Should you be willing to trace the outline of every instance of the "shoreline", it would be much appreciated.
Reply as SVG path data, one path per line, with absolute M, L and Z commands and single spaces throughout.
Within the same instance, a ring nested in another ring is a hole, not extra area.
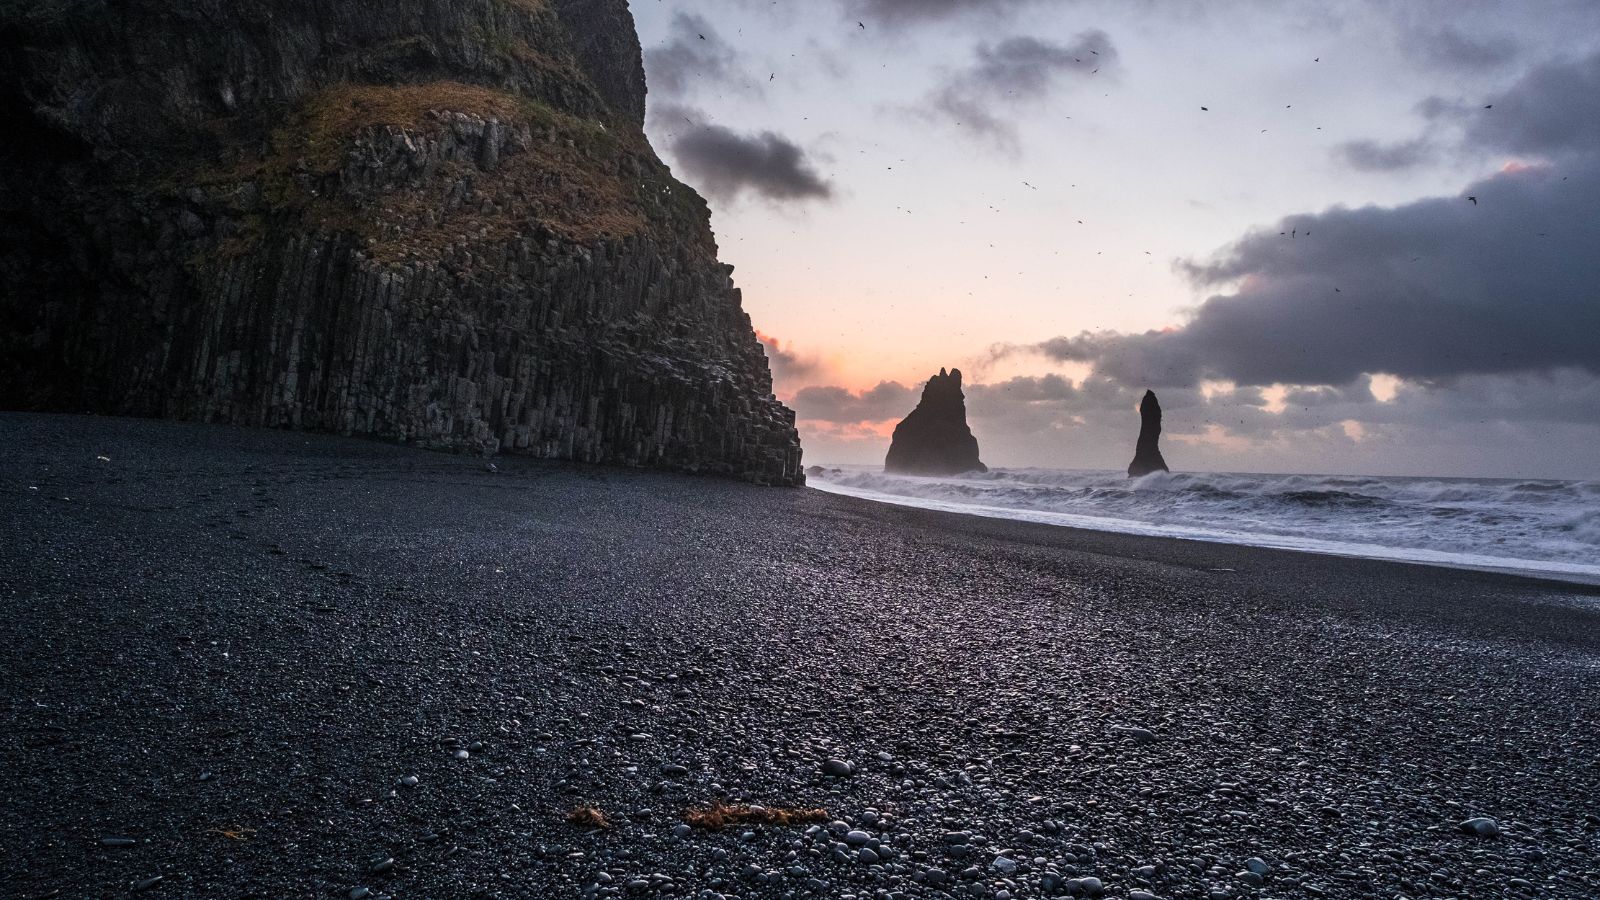
M 0 413 L 0 762 L 12 779 L 0 802 L 0 834 L 15 863 L 0 869 L 0 895 L 185 896 L 786 897 L 1059 897 L 1097 885 L 1116 898 L 1424 896 L 1588 898 L 1600 894 L 1600 613 L 1596 588 L 1504 575 L 985 519 L 707 478 L 507 458 L 485 461 L 326 435 L 122 419 Z M 697 829 L 685 818 L 717 802 L 827 812 L 825 823 Z M 573 827 L 566 818 L 579 805 L 602 810 L 611 828 Z M 1465 835 L 1460 822 L 1492 816 L 1499 837 Z
M 831 484 L 821 479 L 811 479 L 805 488 L 873 502 L 953 514 L 1031 523 L 1059 528 L 1149 538 L 1190 541 L 1271 550 L 1519 576 L 1532 579 L 1600 587 L 1600 567 L 1536 560 L 1507 560 L 1497 563 L 1496 558 L 1407 547 L 1387 548 L 1380 545 L 1350 543 L 1254 532 L 1233 532 L 1189 526 L 1168 526 L 1094 515 L 1011 508 L 920 498 Z

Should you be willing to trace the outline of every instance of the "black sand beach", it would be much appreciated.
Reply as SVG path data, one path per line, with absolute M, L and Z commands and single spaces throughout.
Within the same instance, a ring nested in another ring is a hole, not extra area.
M 494 463 L 355 440 L 132 420 L 0 415 L 0 844 L 0 896 L 64 896 L 437 897 L 683 896 L 1030 897 L 1095 890 L 1122 897 L 1600 897 L 1600 590 L 1489 574 L 1070 530 L 889 507 L 807 490 L 501 458 Z M 824 824 L 676 832 L 684 811 L 718 799 L 829 811 Z M 600 808 L 615 827 L 591 832 L 563 821 L 581 803 Z M 1498 820 L 1498 837 L 1464 835 L 1457 824 L 1480 815 Z M 846 778 L 821 773 L 830 758 L 854 767 Z

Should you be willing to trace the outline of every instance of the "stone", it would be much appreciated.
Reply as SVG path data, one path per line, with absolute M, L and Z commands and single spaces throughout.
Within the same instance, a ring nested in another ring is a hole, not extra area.
M 1142 727 L 1132 726 L 1116 726 L 1111 729 L 1114 734 L 1131 739 L 1140 743 L 1154 742 L 1158 737 L 1150 730 Z
M 1129 478 L 1139 477 L 1158 471 L 1170 471 L 1159 449 L 1162 413 L 1159 402 L 1153 391 L 1147 390 L 1139 406 L 1141 426 L 1137 440 L 1135 456 L 1128 469 Z
M 1259 875 L 1265 876 L 1271 872 L 1271 866 L 1259 857 L 1253 857 L 1246 860 L 1245 865 L 1246 869 Z
M 101 839 L 100 843 L 104 846 L 110 848 L 126 848 L 135 846 L 137 843 L 136 839 L 118 836 L 106 836 Z
M 871 835 L 866 832 L 859 830 L 851 830 L 843 837 L 846 843 L 852 845 L 859 846 L 867 844 L 871 839 Z
M 848 762 L 835 758 L 829 758 L 822 763 L 821 770 L 823 774 L 832 777 L 851 777 L 854 773 L 854 767 Z
M 880 858 L 879 854 L 869 847 L 861 847 L 857 852 L 858 861 L 864 864 L 875 864 L 879 862 Z
M 163 3 L 50 3 L 50 15 L 8 15 L 0 39 L 8 89 L 7 146 L 33 147 L 0 169 L 0 393 L 13 408 L 117 414 L 366 435 L 448 452 L 502 453 L 719 475 L 791 486 L 804 482 L 794 414 L 773 396 L 771 370 L 728 267 L 719 261 L 706 203 L 654 154 L 641 128 L 647 93 L 639 41 L 626 0 L 551 0 L 545 3 L 402 0 L 379 16 L 355 0 L 263 0 L 245 5 L 176 0 Z
M 1468 819 L 1458 824 L 1458 829 L 1464 833 L 1481 837 L 1494 837 L 1499 836 L 1501 832 L 1497 821 L 1492 818 L 1479 816 Z
M 885 462 L 885 471 L 891 473 L 933 476 L 989 471 L 980 460 L 978 443 L 967 423 L 960 369 L 942 370 L 927 382 L 918 405 L 896 426 Z

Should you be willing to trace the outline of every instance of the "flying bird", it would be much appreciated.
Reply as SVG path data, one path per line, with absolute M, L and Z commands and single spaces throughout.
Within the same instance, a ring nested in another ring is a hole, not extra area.
M 865 30 L 865 26 L 864 23 L 858 21 L 858 26 L 863 30 Z
M 1468 196 L 1467 198 L 1475 207 L 1478 203 L 1478 199 L 1474 196 Z
M 1202 106 L 1200 107 L 1201 111 L 1209 111 L 1207 106 Z

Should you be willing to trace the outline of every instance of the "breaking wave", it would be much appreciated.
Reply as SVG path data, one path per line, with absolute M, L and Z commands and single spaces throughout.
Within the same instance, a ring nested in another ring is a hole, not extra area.
M 1553 480 L 1158 473 L 1130 480 L 1119 472 L 1034 469 L 1001 469 L 952 477 L 893 476 L 865 467 L 841 467 L 810 476 L 809 484 L 822 490 L 904 505 L 1109 531 L 1518 572 L 1600 583 L 1600 483 Z

